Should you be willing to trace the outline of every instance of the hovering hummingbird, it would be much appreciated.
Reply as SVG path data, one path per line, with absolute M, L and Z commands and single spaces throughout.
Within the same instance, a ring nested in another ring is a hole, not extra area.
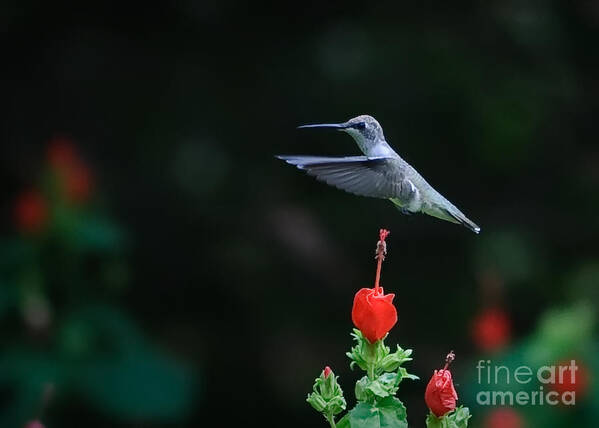
M 353 137 L 364 156 L 332 157 L 280 155 L 276 157 L 305 171 L 319 180 L 345 191 L 362 196 L 388 199 L 404 214 L 422 212 L 435 217 L 465 226 L 477 234 L 481 229 L 470 220 L 456 207 L 439 193 L 410 165 L 393 150 L 385 139 L 382 128 L 372 116 L 362 115 L 343 123 L 333 124 L 316 124 L 299 126 L 298 128 L 331 128 L 345 132 Z

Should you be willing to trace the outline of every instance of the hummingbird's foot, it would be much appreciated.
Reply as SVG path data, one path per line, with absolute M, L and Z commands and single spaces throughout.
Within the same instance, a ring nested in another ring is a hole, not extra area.
M 409 212 L 408 208 L 402 207 L 398 209 L 400 210 L 400 212 L 405 215 L 411 215 L 414 213 L 410 211 Z

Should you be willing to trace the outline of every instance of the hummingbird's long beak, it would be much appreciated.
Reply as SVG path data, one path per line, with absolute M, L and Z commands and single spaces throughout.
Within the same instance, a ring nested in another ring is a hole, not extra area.
M 339 124 L 311 124 L 298 126 L 297 129 L 310 128 L 326 128 L 337 129 L 341 130 L 346 129 L 349 127 L 347 123 L 341 123 Z

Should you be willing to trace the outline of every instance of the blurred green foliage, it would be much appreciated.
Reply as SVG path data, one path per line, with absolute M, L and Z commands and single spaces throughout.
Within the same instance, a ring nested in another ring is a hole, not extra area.
M 68 192 L 70 165 L 53 164 L 51 153 L 58 144 L 75 154 L 73 143 L 53 142 L 48 147 L 49 157 L 39 184 L 40 192 L 33 190 L 37 198 L 22 197 L 16 202 L 14 215 L 18 236 L 0 240 L 2 297 L 0 314 L 4 322 L 17 316 L 23 320 L 17 329 L 5 335 L 4 350 L 0 357 L 0 387 L 10 392 L 10 398 L 0 407 L 0 426 L 17 427 L 36 416 L 45 418 L 49 406 L 60 408 L 76 397 L 98 412 L 116 421 L 177 421 L 188 415 L 193 401 L 196 379 L 194 371 L 153 344 L 118 303 L 127 283 L 127 260 L 128 245 L 125 233 L 96 202 L 88 187 L 80 199 Z
M 470 378 L 462 387 L 462 398 L 472 409 L 475 423 L 482 425 L 485 418 L 496 408 L 501 408 L 501 400 L 491 401 L 494 406 L 480 405 L 476 395 L 481 391 L 494 391 L 516 393 L 520 391 L 528 392 L 543 390 L 545 394 L 554 388 L 552 384 L 541 384 L 537 377 L 537 371 L 544 366 L 553 366 L 574 360 L 577 367 L 575 387 L 568 389 L 576 392 L 574 406 L 543 404 L 539 404 L 539 397 L 536 405 L 504 405 L 514 409 L 521 415 L 522 426 L 545 426 L 550 427 L 573 426 L 592 426 L 599 415 L 598 385 L 593 378 L 599 369 L 599 343 L 594 333 L 596 329 L 596 314 L 587 302 L 548 311 L 541 319 L 537 327 L 530 335 L 515 343 L 512 347 L 499 354 L 482 354 L 477 357 L 484 363 L 481 371 L 476 370 L 477 361 L 470 362 L 468 372 Z M 513 375 L 517 368 L 523 366 L 531 369 L 533 381 L 524 383 L 515 380 Z M 507 367 L 508 372 L 504 369 L 496 370 L 498 366 Z M 565 379 L 569 379 L 570 373 L 566 372 Z M 560 381 L 556 371 L 556 383 Z

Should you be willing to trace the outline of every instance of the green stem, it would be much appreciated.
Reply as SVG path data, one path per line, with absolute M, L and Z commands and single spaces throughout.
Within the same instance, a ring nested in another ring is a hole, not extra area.
M 329 423 L 331 427 L 332 428 L 336 428 L 336 424 L 334 420 L 334 416 L 330 413 L 326 415 L 326 418 Z
M 370 380 L 375 380 L 375 376 L 374 373 L 376 360 L 375 349 L 375 344 L 369 344 L 371 343 L 368 344 L 369 348 L 369 352 L 370 360 L 368 365 L 368 369 L 367 373 Z

